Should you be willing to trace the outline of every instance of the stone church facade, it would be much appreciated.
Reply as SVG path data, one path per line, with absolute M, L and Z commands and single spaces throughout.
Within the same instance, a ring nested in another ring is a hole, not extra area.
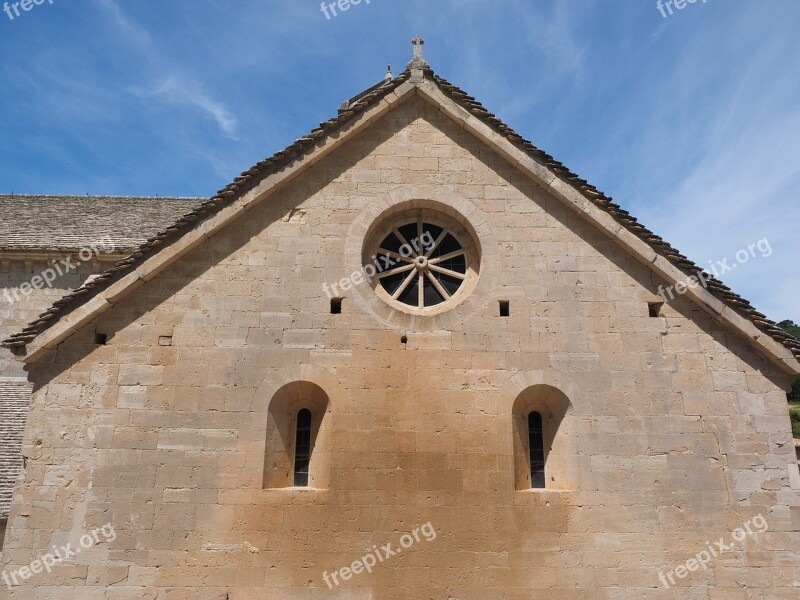
M 2 592 L 13 599 L 314 600 L 320 598 L 425 600 L 619 599 L 788 600 L 800 591 L 800 482 L 785 399 L 792 378 L 800 369 L 800 346 L 715 279 L 665 303 L 657 289 L 689 280 L 699 269 L 598 191 L 508 128 L 466 94 L 433 73 L 422 56 L 420 43 L 407 70 L 343 104 L 337 117 L 248 171 L 3 343 L 23 362 L 34 391 L 23 446 L 27 467 L 15 486 L 2 561 L 3 573 L 15 578 Z M 77 554 L 44 569 L 42 557 L 69 543 Z

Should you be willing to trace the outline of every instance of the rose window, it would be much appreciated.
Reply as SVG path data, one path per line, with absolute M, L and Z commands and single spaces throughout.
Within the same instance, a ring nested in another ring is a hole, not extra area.
M 434 307 L 447 301 L 457 294 L 464 284 L 468 273 L 468 260 L 465 248 L 451 229 L 420 219 L 392 229 L 381 242 L 375 256 L 378 284 L 392 299 L 408 306 L 421 309 Z

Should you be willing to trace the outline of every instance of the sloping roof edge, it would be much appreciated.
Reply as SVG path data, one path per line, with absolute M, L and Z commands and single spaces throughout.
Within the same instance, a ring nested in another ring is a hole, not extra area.
M 701 273 L 702 269 L 636 220 L 609 197 L 514 131 L 465 92 L 427 69 L 414 72 L 407 70 L 396 78 L 375 86 L 357 101 L 285 149 L 249 169 L 197 209 L 149 240 L 130 256 L 56 303 L 21 332 L 4 341 L 2 345 L 22 353 L 39 336 L 60 320 L 73 321 L 68 316 L 79 307 L 95 299 L 98 312 L 106 309 L 120 294 L 114 294 L 114 298 L 97 298 L 98 294 L 117 282 L 128 279 L 128 284 L 137 287 L 147 279 L 147 272 L 136 271 L 142 264 L 224 209 L 234 204 L 267 179 L 296 163 L 365 115 L 369 110 L 407 82 L 420 90 L 431 84 L 465 113 L 460 119 L 468 127 L 470 119 L 486 128 L 529 158 L 523 167 L 536 178 L 547 181 L 564 199 L 568 194 L 563 184 L 580 194 L 581 199 L 600 209 L 637 241 L 646 245 L 653 255 L 645 260 L 668 279 L 684 281 Z M 708 288 L 690 295 L 756 346 L 760 345 L 770 359 L 777 360 L 786 371 L 800 372 L 800 342 L 782 330 L 719 280 L 706 275 Z M 54 336 L 45 347 L 52 347 L 67 336 Z M 742 327 L 744 321 L 752 324 L 753 328 Z M 184 244 L 184 251 L 197 244 Z M 685 277 L 670 277 L 677 271 Z M 777 345 L 769 344 L 765 336 Z M 784 348 L 781 353 L 775 346 Z

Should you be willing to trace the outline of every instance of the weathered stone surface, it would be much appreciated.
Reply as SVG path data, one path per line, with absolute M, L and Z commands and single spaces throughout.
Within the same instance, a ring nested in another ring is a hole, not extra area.
M 414 98 L 377 121 L 367 130 L 147 282 L 29 370 L 36 391 L 25 443 L 30 463 L 14 497 L 3 568 L 13 572 L 59 544 L 109 522 L 117 536 L 7 592 L 10 598 L 317 599 L 543 599 L 794 598 L 798 589 L 800 494 L 796 488 L 788 417 L 776 408 L 789 376 L 681 297 L 650 318 L 647 305 L 659 286 L 651 271 L 427 102 Z M 361 268 L 359 243 L 369 229 L 353 226 L 414 201 L 434 205 L 476 230 L 482 258 L 479 284 L 461 305 L 432 318 L 389 313 L 365 282 L 344 294 L 343 312 L 333 315 L 324 287 Z M 526 456 L 519 421 L 535 408 L 551 421 L 548 490 L 526 490 Z M 287 487 L 293 443 L 289 418 L 306 403 L 317 411 L 308 490 Z M 331 590 L 324 577 L 359 560 L 376 546 L 398 547 L 402 538 L 429 522 L 437 538 L 424 539 Z M 749 534 L 739 547 L 680 578 L 675 569 L 760 514 L 769 525 L 764 532 Z M 90 342 L 95 329 L 109 333 L 108 345 L 99 349 Z M 510 317 L 498 316 L 498 301 L 510 301 Z M 665 588 L 658 575 L 673 574 L 676 590 Z

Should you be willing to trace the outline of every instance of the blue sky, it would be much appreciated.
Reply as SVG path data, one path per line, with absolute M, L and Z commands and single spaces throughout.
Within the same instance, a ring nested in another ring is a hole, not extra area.
M 654 0 L 370 0 L 327 19 L 315 0 L 46 0 L 12 19 L 0 13 L 0 192 L 32 193 L 209 196 L 243 170 L 280 149 L 335 113 L 339 103 L 381 79 L 389 62 L 398 74 L 411 57 L 410 37 L 418 33 L 426 38 L 426 55 L 436 72 L 472 94 L 520 133 L 592 182 L 698 264 L 735 263 L 736 252 L 767 238 L 772 255 L 751 258 L 721 278 L 771 318 L 800 320 L 800 209 L 800 3 L 795 0 L 698 0 L 664 19 Z

